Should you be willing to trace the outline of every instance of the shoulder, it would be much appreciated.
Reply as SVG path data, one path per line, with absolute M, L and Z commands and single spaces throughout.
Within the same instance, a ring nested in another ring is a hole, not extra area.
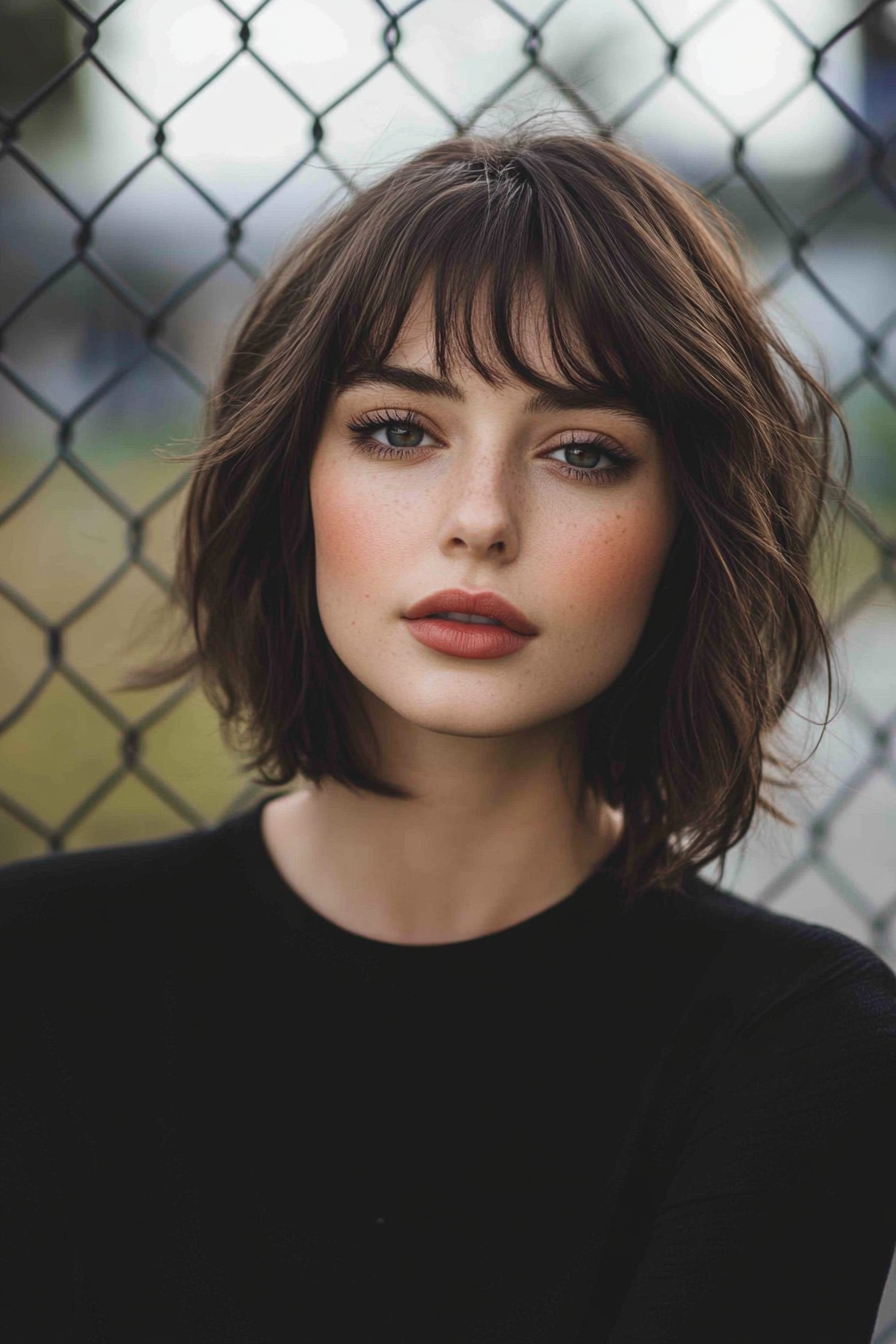
M 808 1122 L 866 1131 L 872 1114 L 890 1133 L 896 1121 L 896 975 L 878 953 L 838 931 L 774 911 L 710 884 L 691 873 L 675 891 L 648 894 L 634 920 L 655 947 L 647 969 L 662 984 L 663 1046 L 645 1090 L 643 1104 L 653 1126 L 657 1154 L 679 1154 L 683 1143 L 697 1143 L 699 1164 L 703 1137 L 721 1136 L 736 1152 L 756 1151 L 763 1128 L 789 1150 L 788 1125 L 800 1130 Z M 879 1133 L 872 1143 L 880 1152 L 884 1141 Z M 656 1009 L 657 990 L 647 996 Z
M 30 1053 L 67 1050 L 80 1059 L 81 1040 L 89 1054 L 137 1031 L 141 1040 L 158 1040 L 177 1004 L 184 1012 L 217 996 L 225 1003 L 236 973 L 252 974 L 269 946 L 270 921 L 266 907 L 257 900 L 244 861 L 254 820 L 240 813 L 212 826 L 154 840 L 47 855 L 0 866 L 0 1014 L 16 1028 L 0 1036 L 0 1051 L 12 1050 L 21 1063 Z
M 83 941 L 98 929 L 141 929 L 189 908 L 227 881 L 228 855 L 219 828 L 186 832 L 155 840 L 43 855 L 0 866 L 0 937 L 7 951 L 36 937 L 46 946 L 51 939 Z
M 791 1022 L 794 1031 L 814 1029 L 849 1039 L 852 1027 L 860 1034 L 865 1028 L 890 1039 L 885 1049 L 896 1052 L 896 974 L 876 951 L 838 930 L 783 914 L 712 884 L 691 869 L 674 890 L 652 890 L 631 909 L 630 940 L 673 986 L 678 979 L 678 999 L 694 1040 L 722 1051 L 763 1027 L 766 1032 Z
M 896 977 L 883 959 L 867 945 L 835 929 L 779 912 L 773 907 L 746 899 L 710 882 L 693 870 L 687 872 L 676 890 L 651 894 L 651 916 L 666 937 L 673 930 L 681 937 L 703 938 L 730 962 L 740 961 L 746 966 L 764 970 L 770 983 L 777 975 L 787 978 L 822 972 L 826 966 L 859 971 L 866 968 L 896 983 Z
M 717 940 L 698 994 L 701 1004 L 712 1004 L 726 1019 L 728 1043 L 767 1040 L 792 1041 L 794 1050 L 813 1037 L 822 1055 L 866 1050 L 876 1052 L 896 1076 L 896 975 L 888 963 L 871 948 L 836 929 L 783 914 L 722 889 L 691 873 L 677 895 L 677 919 L 694 928 L 713 929 Z

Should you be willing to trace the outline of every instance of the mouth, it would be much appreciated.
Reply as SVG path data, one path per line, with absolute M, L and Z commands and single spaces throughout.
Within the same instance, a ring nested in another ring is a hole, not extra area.
M 437 619 L 465 623 L 496 626 L 503 628 L 509 628 L 502 622 L 470 613 L 468 614 L 457 612 L 433 612 L 426 615 L 425 619 Z
M 531 637 L 514 631 L 496 619 L 471 616 L 465 613 L 435 612 L 406 620 L 409 633 L 420 643 L 441 654 L 463 659 L 499 659 L 522 650 L 531 643 Z
M 502 628 L 519 636 L 530 637 L 538 633 L 537 627 L 517 608 L 500 594 L 487 590 L 448 589 L 431 594 L 411 606 L 405 614 L 405 619 L 413 621 L 423 619 L 455 624 L 486 626 Z

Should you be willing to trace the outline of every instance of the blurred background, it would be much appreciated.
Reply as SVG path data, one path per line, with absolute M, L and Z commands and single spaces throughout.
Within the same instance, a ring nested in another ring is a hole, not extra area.
M 271 0 L 251 7 L 214 0 L 0 0 L 0 103 L 3 113 L 0 234 L 0 860 L 156 837 L 216 822 L 262 795 L 222 743 L 214 713 L 193 681 L 154 692 L 112 693 L 112 684 L 159 645 L 141 634 L 171 580 L 174 532 L 188 470 L 155 451 L 189 452 L 222 342 L 263 268 L 311 215 L 412 152 L 459 129 L 502 127 L 539 110 L 573 125 L 603 125 L 696 184 L 740 222 L 753 273 L 773 316 L 808 363 L 825 375 L 846 410 L 855 456 L 855 493 L 887 538 L 896 533 L 896 4 L 844 0 L 513 0 L 417 0 L 393 11 L 377 0 Z M 837 716 L 818 746 L 823 687 L 808 687 L 788 717 L 789 740 L 810 757 L 797 792 L 778 799 L 798 825 L 758 823 L 725 865 L 724 885 L 748 898 L 845 931 L 896 964 L 896 772 L 891 738 L 896 706 L 896 597 L 892 545 L 881 545 L 858 514 L 845 525 L 841 579 L 823 600 L 838 632 Z
M 265 266 L 311 215 L 418 149 L 457 130 L 502 127 L 540 111 L 574 125 L 603 126 L 679 173 L 719 203 L 741 227 L 752 271 L 771 313 L 803 358 L 826 378 L 845 409 L 855 456 L 855 509 L 844 527 L 840 579 L 819 568 L 824 607 L 837 634 L 836 718 L 818 743 L 825 685 L 808 685 L 784 723 L 786 742 L 808 759 L 796 792 L 776 797 L 797 823 L 793 828 L 760 820 L 724 866 L 703 874 L 746 898 L 850 934 L 896 966 L 896 584 L 896 2 L 825 0 L 418 0 L 393 10 L 378 0 L 265 0 L 253 7 L 216 0 L 0 0 L 0 863 L 52 851 L 125 843 L 215 824 L 270 791 L 254 785 L 222 742 L 215 715 L 192 679 L 156 692 L 113 693 L 126 669 L 160 648 L 146 633 L 172 578 L 174 531 L 189 470 L 159 455 L 193 448 L 204 394 L 226 335 Z M 896 1276 L 892 1275 L 877 1322 L 876 1344 L 896 1339 Z

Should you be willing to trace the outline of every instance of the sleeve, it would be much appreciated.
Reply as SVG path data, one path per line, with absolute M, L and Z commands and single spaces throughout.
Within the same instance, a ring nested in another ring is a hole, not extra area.
M 859 969 L 833 978 L 774 1007 L 732 1045 L 700 1099 L 606 1344 L 870 1344 L 896 1242 L 896 977 L 879 957 L 865 949 Z

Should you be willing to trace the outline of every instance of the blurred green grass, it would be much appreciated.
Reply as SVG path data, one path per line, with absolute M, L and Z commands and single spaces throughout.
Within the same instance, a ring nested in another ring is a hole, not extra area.
M 127 521 L 62 461 L 33 497 L 0 528 L 0 576 L 49 622 L 61 620 L 119 566 L 126 556 Z M 51 828 L 61 826 L 85 797 L 121 765 L 121 731 L 58 670 L 26 710 L 0 738 L 0 790 Z M 87 682 L 131 725 L 177 693 L 178 682 L 153 691 L 115 692 L 112 687 L 128 670 L 162 651 L 161 635 L 152 631 L 167 603 L 154 580 L 132 564 L 100 601 L 63 630 L 63 663 Z M 138 761 L 208 823 L 220 817 L 249 785 L 249 776 L 239 771 L 243 759 L 224 745 L 214 710 L 197 686 L 143 733 Z M 177 454 L 190 451 L 190 442 L 175 442 L 159 425 L 119 435 L 79 455 L 131 510 L 143 508 L 185 474 L 187 464 L 163 462 L 151 452 L 157 443 Z M 191 824 L 133 774 L 128 774 L 67 835 L 64 848 L 77 849 L 155 838 L 190 829 Z M 0 719 L 11 712 L 48 665 L 47 640 L 43 631 L 13 604 L 0 595 Z M 0 447 L 0 508 L 7 506 L 53 456 L 52 443 L 7 439 Z M 170 578 L 173 573 L 175 530 L 185 496 L 183 489 L 147 520 L 142 553 Z M 45 838 L 0 807 L 0 863 L 47 852 Z
M 113 572 L 126 556 L 126 520 L 62 461 L 35 495 L 0 530 L 0 575 L 47 621 L 59 621 Z M 0 790 L 49 827 L 60 827 L 93 789 L 121 764 L 121 732 L 57 670 L 22 716 L 0 738 Z M 166 606 L 157 585 L 141 570 L 131 565 L 102 600 L 65 628 L 62 645 L 65 664 L 81 677 L 131 725 L 176 693 L 176 685 L 145 692 L 116 692 L 111 689 L 127 670 L 162 650 L 151 623 Z M 250 786 L 250 775 L 240 772 L 242 758 L 223 744 L 215 712 L 196 686 L 143 734 L 139 762 L 209 824 L 219 819 Z M 81 459 L 131 509 L 143 509 L 187 472 L 186 464 L 164 462 L 152 452 L 156 445 L 181 454 L 191 449 L 181 426 L 165 426 L 156 421 L 74 446 Z M 192 824 L 133 774 L 128 774 L 65 837 L 66 850 L 157 838 L 190 829 Z M 0 719 L 17 706 L 47 666 L 47 639 L 41 630 L 10 602 L 0 596 Z M 864 462 L 874 469 L 857 472 L 857 486 L 870 486 L 869 504 L 883 529 L 896 533 L 896 491 L 889 488 L 896 454 L 896 416 L 881 421 L 878 404 L 864 431 Z M 6 507 L 55 454 L 49 424 L 45 431 L 0 442 L 0 508 Z M 844 527 L 841 581 L 832 589 L 829 572 L 820 569 L 820 599 L 828 616 L 880 566 L 878 550 L 851 522 Z M 183 489 L 147 520 L 143 551 L 166 575 L 173 573 L 175 529 L 185 495 Z M 44 837 L 0 807 L 0 863 L 47 852 Z

